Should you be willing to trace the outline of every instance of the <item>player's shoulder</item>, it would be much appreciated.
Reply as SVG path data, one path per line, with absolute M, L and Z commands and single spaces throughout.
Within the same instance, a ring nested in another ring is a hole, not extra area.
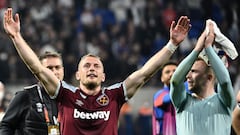
M 20 96 L 21 95 L 23 95 L 21 96 L 26 95 L 34 91 L 35 90 L 37 90 L 39 86 L 38 84 L 32 84 L 34 85 L 30 85 L 23 87 L 23 89 L 19 91 L 17 91 L 15 95 L 19 95 Z
M 108 86 L 105 86 L 101 89 L 108 90 L 112 90 L 119 89 L 126 86 L 124 84 L 123 82 L 118 82 L 120 83 L 116 83 Z
M 64 81 L 61 81 L 61 87 L 62 87 L 69 90 L 74 91 L 76 91 L 78 88 L 79 90 L 79 88 L 73 85 L 68 83 L 69 82 Z
M 22 89 L 27 90 L 36 89 L 41 86 L 37 85 L 39 84 L 35 84 L 27 86 L 26 86 Z

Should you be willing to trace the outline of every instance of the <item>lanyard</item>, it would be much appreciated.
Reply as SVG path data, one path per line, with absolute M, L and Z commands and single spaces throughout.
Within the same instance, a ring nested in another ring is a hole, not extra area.
M 48 111 L 45 103 L 44 103 L 42 94 L 41 90 L 39 86 L 37 86 L 38 90 L 38 93 L 42 103 L 43 104 L 44 116 L 47 124 L 51 123 L 50 122 Z M 54 115 L 53 117 L 53 121 L 56 126 L 58 123 L 58 121 L 56 117 Z

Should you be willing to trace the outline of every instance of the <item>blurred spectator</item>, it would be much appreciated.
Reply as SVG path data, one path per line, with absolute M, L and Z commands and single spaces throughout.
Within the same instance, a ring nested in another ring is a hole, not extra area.
M 177 16 L 177 14 L 174 8 L 174 3 L 171 1 L 170 1 L 165 5 L 167 5 L 166 7 L 162 12 L 163 23 L 166 29 L 168 30 L 170 27 L 172 20 L 175 20 Z
M 160 48 L 168 34 L 169 23 L 177 17 L 183 14 L 191 17 L 192 27 L 189 33 L 189 41 L 186 41 L 188 45 L 181 47 L 175 58 L 182 58 L 190 49 L 189 45 L 193 43 L 199 35 L 200 31 L 204 23 L 202 19 L 208 17 L 214 19 L 235 44 L 239 41 L 239 12 L 239 1 L 231 0 L 231 4 L 225 4 L 228 2 L 221 0 L 213 0 L 209 1 L 203 0 L 182 0 L 178 1 L 174 0 L 169 1 L 163 0 L 112 0 L 109 4 L 106 0 L 99 2 L 100 1 L 72 0 L 58 0 L 54 1 L 48 0 L 40 0 L 29 2 L 12 0 L 10 1 L 2 0 L 0 3 L 0 10 L 9 7 L 14 7 L 14 12 L 18 12 L 22 15 L 20 17 L 23 25 L 21 30 L 25 38 L 35 50 L 41 50 L 42 47 L 48 44 L 52 46 L 70 61 L 65 63 L 69 63 L 76 60 L 71 58 L 77 58 L 89 52 L 99 53 L 102 49 L 109 57 L 110 61 L 114 61 L 120 57 L 132 67 L 139 67 L 153 54 L 156 49 Z M 15 59 L 16 53 L 12 48 L 8 38 L 0 31 L 0 43 L 5 45 L 0 47 L 1 57 L 4 63 L 2 68 L 6 68 L 2 70 L 1 78 L 7 82 L 16 82 L 16 78 L 23 78 L 20 80 L 28 81 L 29 76 L 23 76 L 29 74 L 21 62 Z M 133 57 L 135 42 L 140 50 L 137 57 Z M 123 70 L 123 76 L 129 73 L 129 70 Z M 12 65 L 20 65 L 17 69 L 10 65 L 10 60 Z M 119 61 L 114 63 L 106 63 L 107 64 L 114 64 L 118 67 Z M 71 72 L 69 76 L 74 76 L 74 72 Z M 117 75 L 115 79 L 122 78 Z M 68 68 L 75 68 L 72 65 Z M 116 55 L 120 52 L 121 56 Z M 111 49 L 115 50 L 113 54 Z M 118 46 L 122 43 L 122 47 Z M 239 66 L 239 62 L 235 66 Z M 74 69 L 66 69 L 69 70 L 76 70 Z
M 153 99 L 153 106 L 152 123 L 152 127 L 153 135 L 175 135 L 176 133 L 176 120 L 175 115 L 176 115 L 174 106 L 173 105 L 170 98 L 170 80 L 173 74 L 177 67 L 177 63 L 171 61 L 167 63 L 162 67 L 162 69 L 160 79 L 162 84 L 163 84 L 162 88 L 160 89 L 154 94 Z
M 36 0 L 30 8 L 30 14 L 32 19 L 37 22 L 39 21 L 43 21 L 48 18 L 48 17 L 52 12 L 52 7 L 53 7 L 50 2 L 51 1 L 40 0 Z
M 128 102 L 126 103 L 122 106 L 119 118 L 119 125 L 118 134 L 121 135 L 134 135 L 134 127 L 133 122 L 134 124 L 133 120 L 134 120 L 132 112 L 132 108 L 130 104 Z
M 144 102 L 146 103 L 143 103 L 141 107 L 139 109 L 139 113 L 136 121 L 136 125 L 134 126 L 138 127 L 136 129 L 136 134 L 139 135 L 151 135 L 152 133 L 152 111 L 153 111 L 151 106 L 148 102 Z
M 127 21 L 127 10 L 130 8 L 131 4 L 131 0 L 112 0 L 109 6 L 110 10 L 112 10 L 114 13 L 118 22 L 122 23 Z

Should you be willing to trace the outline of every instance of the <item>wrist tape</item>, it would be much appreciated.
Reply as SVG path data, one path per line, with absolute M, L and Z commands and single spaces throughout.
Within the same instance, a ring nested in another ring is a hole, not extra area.
M 176 52 L 174 51 L 179 47 L 173 44 L 173 43 L 169 41 L 166 46 L 168 50 L 172 53 Z

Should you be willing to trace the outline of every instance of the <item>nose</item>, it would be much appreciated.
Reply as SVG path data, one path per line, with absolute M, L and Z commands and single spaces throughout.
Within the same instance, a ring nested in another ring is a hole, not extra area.
M 89 69 L 89 71 L 94 71 L 94 66 L 91 66 Z
M 56 75 L 59 73 L 59 69 L 56 67 L 50 67 L 52 68 L 48 68 Z
M 59 70 L 58 70 L 55 68 L 53 68 L 52 71 L 56 76 L 59 74 Z
M 170 71 L 170 76 L 171 78 L 174 73 L 174 71 L 173 71 L 171 73 Z
M 95 71 L 95 67 L 96 68 L 94 64 L 91 64 L 90 68 L 89 66 L 89 71 Z
M 56 67 L 53 67 L 49 69 L 51 70 L 51 71 L 55 73 L 56 72 L 58 71 Z
M 186 74 L 186 78 L 190 78 L 191 74 L 191 72 L 188 72 L 187 76 Z

